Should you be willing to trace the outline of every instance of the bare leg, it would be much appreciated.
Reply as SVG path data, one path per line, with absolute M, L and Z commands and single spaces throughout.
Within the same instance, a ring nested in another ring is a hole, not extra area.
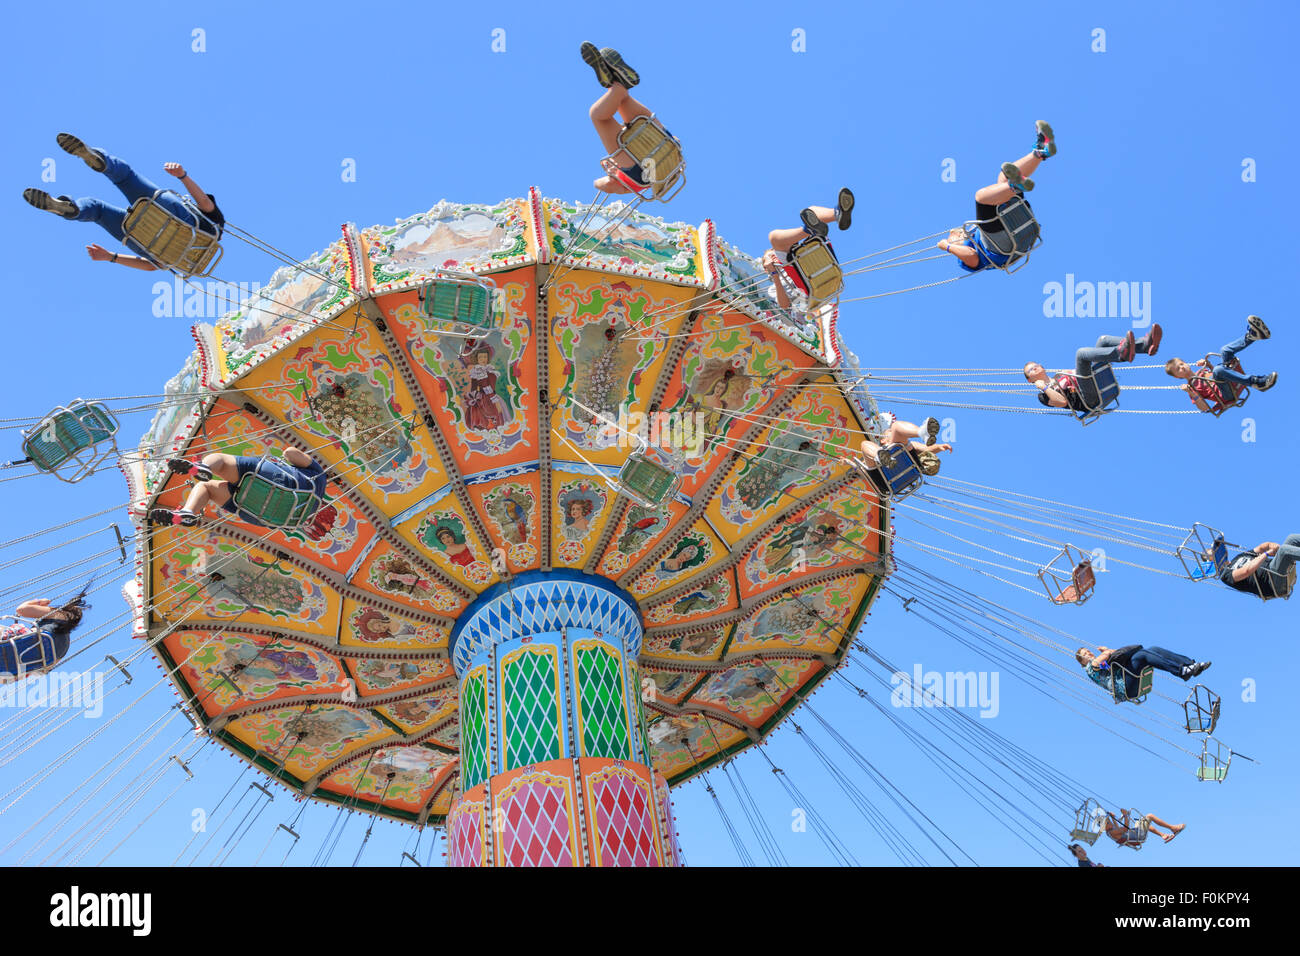
M 976 201 L 987 205 L 998 205 L 1019 194 L 1008 184 L 1005 174 L 1000 172 L 997 183 L 981 188 L 975 195 Z M 1031 152 L 1013 163 L 1020 171 L 1023 177 L 1028 178 L 1038 167 L 1042 161 L 1040 157 Z
M 225 482 L 238 482 L 239 476 L 235 456 L 222 453 L 211 453 L 203 457 L 202 464 L 210 470 L 214 476 L 218 477 Z
M 864 457 L 868 463 L 874 467 L 877 463 L 877 457 L 881 449 L 880 445 L 869 440 L 864 439 L 860 444 L 860 449 Z
M 885 444 L 905 444 L 912 439 L 920 438 L 921 432 L 920 426 L 904 421 L 896 420 L 884 434 Z
M 1172 824 L 1159 818 L 1153 814 L 1146 814 L 1145 818 L 1148 822 L 1150 829 L 1162 838 L 1163 842 L 1169 842 L 1185 828 L 1186 824 Z M 1165 828 L 1171 831 L 1167 834 L 1161 834 L 1157 828 L 1157 825 Z
M 634 160 L 619 148 L 618 135 L 623 125 L 615 118 L 624 105 L 631 97 L 626 87 L 616 82 L 607 89 L 604 94 L 591 105 L 589 112 L 590 117 L 607 154 L 613 155 L 616 162 L 621 166 L 631 165 Z M 637 102 L 638 107 L 645 109 Z
M 777 251 L 786 252 L 798 242 L 808 236 L 808 233 L 803 227 L 772 230 L 769 234 L 770 247 Z M 835 210 L 826 207 L 813 206 L 809 207 L 821 222 L 828 224 L 835 221 Z
M 225 480 L 215 479 L 207 482 L 200 482 L 193 487 L 184 505 L 184 510 L 196 514 L 201 514 L 209 502 L 220 507 L 231 499 L 230 486 Z
M 286 447 L 284 455 L 286 460 L 292 465 L 302 468 L 310 467 L 313 463 L 311 458 L 303 451 L 295 447 Z
M 624 89 L 624 97 L 618 109 L 619 114 L 625 124 L 629 123 L 634 119 L 641 116 L 652 116 L 652 111 Z M 614 86 L 622 88 L 620 83 Z

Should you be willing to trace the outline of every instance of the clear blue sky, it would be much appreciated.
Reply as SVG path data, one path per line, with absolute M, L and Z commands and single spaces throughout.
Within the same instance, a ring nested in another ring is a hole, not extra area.
M 157 392 L 190 353 L 189 319 L 154 317 L 153 277 L 89 262 L 81 247 L 104 236 L 28 208 L 19 195 L 28 184 L 77 195 L 105 191 L 105 183 L 55 147 L 54 133 L 67 129 L 150 170 L 179 159 L 237 224 L 300 256 L 325 247 L 345 220 L 366 226 L 423 211 L 441 198 L 481 203 L 527 192 L 587 201 L 598 149 L 585 112 L 597 89 L 576 51 L 582 39 L 619 47 L 642 74 L 641 93 L 686 144 L 690 183 L 666 214 L 694 224 L 711 217 L 725 238 L 759 254 L 769 229 L 849 183 L 860 200 L 854 228 L 836 247 L 844 259 L 930 233 L 970 217 L 972 192 L 1028 147 L 1035 118 L 1053 122 L 1062 151 L 1039 174 L 1033 198 L 1047 241 L 1025 270 L 847 306 L 840 320 L 849 343 L 869 366 L 1014 367 L 1031 358 L 1058 365 L 1101 332 L 1124 331 L 1122 320 L 1043 318 L 1044 283 L 1066 279 L 1151 282 L 1153 317 L 1167 328 L 1165 353 L 1195 356 L 1236 336 L 1248 311 L 1268 318 L 1275 335 L 1249 358 L 1282 371 L 1279 387 L 1225 418 L 1113 416 L 1085 430 L 1067 420 L 973 411 L 957 413 L 957 451 L 945 474 L 1165 522 L 1209 521 L 1249 545 L 1300 530 L 1291 477 L 1300 462 L 1293 430 L 1298 349 L 1292 290 L 1297 194 L 1289 68 L 1298 17 L 1293 3 L 1057 3 L 1015 8 L 946 4 L 660 4 L 647 9 L 580 5 L 230 4 L 80 4 L 12 9 L 2 65 L 6 148 L 0 156 L 0 267 L 9 296 L 6 336 L 14 362 L 2 418 L 37 413 L 73 397 Z M 1179 841 L 1135 854 L 1099 847 L 1094 858 L 1126 865 L 1288 864 L 1294 862 L 1297 711 L 1292 703 L 1298 608 L 1130 570 L 1108 575 L 1090 605 L 1057 610 L 1052 620 L 1093 642 L 1162 644 L 1216 662 L 1205 681 L 1225 696 L 1220 737 L 1262 762 L 1237 764 L 1225 786 L 1201 784 L 1002 676 L 996 731 L 1125 803 L 1191 824 Z M 881 719 L 838 689 L 825 689 L 815 703 L 981 864 L 1041 863 L 945 781 Z M 0 540 L 126 500 L 121 478 L 109 471 L 74 487 L 36 478 L 0 485 Z M 189 837 L 190 808 L 213 804 L 242 766 L 218 755 L 113 860 L 168 864 Z M 881 599 L 862 636 L 897 664 L 944 671 L 990 667 Z M 792 733 L 782 729 L 769 751 L 865 863 L 893 862 Z M 701 784 L 677 791 L 678 826 L 691 864 L 736 862 Z M 814 835 L 789 833 L 789 802 L 752 753 L 739 763 L 792 861 L 827 861 Z M 122 720 L 84 772 L 154 719 L 172 695 L 160 689 Z M 264 282 L 275 263 L 231 242 L 220 272 L 234 281 Z M 297 811 L 282 792 L 230 861 L 251 862 L 274 825 Z M 6 839 L 37 819 L 72 767 L 0 820 Z M 379 823 L 362 862 L 394 864 L 412 831 Z M 309 808 L 293 860 L 307 862 L 330 828 L 335 811 Z M 901 279 L 858 278 L 850 296 L 948 276 L 951 265 L 930 263 Z M 1053 613 L 994 582 L 953 577 L 1037 615 Z M 333 862 L 352 862 L 365 824 L 353 818 Z M 714 785 L 757 855 L 724 779 Z M 116 597 L 106 592 L 91 618 L 120 612 Z M 57 183 L 40 183 L 43 159 L 57 159 Z M 1258 441 L 1241 442 L 1243 415 L 1255 419 Z M 192 29 L 206 30 L 206 53 L 191 53 Z M 1240 701 L 1242 681 L 1257 681 L 1257 702 Z M 132 443 L 147 423 L 138 415 L 123 430 Z M 340 180 L 343 160 L 356 160 L 356 183 Z M 957 182 L 941 181 L 943 160 L 956 160 Z M 493 29 L 505 29 L 505 53 L 491 52 Z M 1106 52 L 1092 53 L 1094 28 L 1105 29 Z M 1257 182 L 1241 181 L 1245 158 L 1256 161 Z M 793 30 L 806 33 L 806 53 L 791 52 Z M 149 808 L 173 784 L 171 777 L 140 806 Z

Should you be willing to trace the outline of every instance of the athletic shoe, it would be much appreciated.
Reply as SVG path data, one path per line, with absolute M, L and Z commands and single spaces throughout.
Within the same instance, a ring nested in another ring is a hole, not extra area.
M 1124 343 L 1119 346 L 1117 361 L 1121 362 L 1131 362 L 1134 356 L 1136 343 L 1133 331 L 1129 330 L 1126 335 Z
M 877 465 L 881 468 L 886 469 L 891 469 L 895 467 L 896 463 L 896 459 L 887 449 L 882 447 L 878 452 L 876 456 Z
M 1190 676 L 1196 677 L 1212 666 L 1212 662 L 1208 661 L 1197 662 L 1189 666 Z
M 837 218 L 839 230 L 847 230 L 851 223 L 851 215 L 855 202 L 854 196 L 850 188 L 844 187 L 839 192 L 837 203 L 838 214 Z
M 1049 123 L 1040 120 L 1036 122 L 1036 145 L 1033 152 L 1044 160 L 1056 154 L 1057 148 L 1053 130 Z
M 597 48 L 591 42 L 583 42 L 580 47 L 580 52 L 583 60 L 594 69 L 599 84 L 605 88 L 609 88 L 614 81 L 614 76 Z
M 1278 373 L 1275 371 L 1257 380 L 1256 389 L 1261 392 L 1270 390 L 1277 383 Z
M 928 417 L 923 424 L 924 429 L 927 436 L 927 444 L 931 445 L 935 444 L 941 427 L 940 423 L 935 417 Z
M 611 73 L 614 81 L 622 84 L 625 88 L 630 89 L 636 86 L 639 82 L 639 74 L 625 62 L 617 51 L 612 48 L 607 47 L 600 50 L 601 57 Z
M 67 219 L 74 219 L 78 212 L 78 206 L 67 196 L 52 197 L 41 189 L 29 188 L 23 191 L 23 198 L 31 205 L 38 209 L 48 211 Z
M 1162 339 L 1162 327 L 1158 324 L 1153 324 L 1150 330 L 1144 338 L 1146 345 L 1146 355 L 1154 357 L 1157 353 L 1158 347 Z
M 1001 172 L 1006 178 L 1008 184 L 1016 191 L 1022 195 L 1026 191 L 1031 191 L 1034 187 L 1033 181 L 1025 178 L 1017 166 L 1013 163 L 1008 162 L 1001 165 Z
M 805 231 L 810 235 L 817 238 L 825 238 L 828 233 L 828 227 L 826 223 L 822 222 L 816 214 L 811 208 L 805 208 L 800 213 L 800 218 Z
M 213 472 L 206 466 L 183 459 L 169 459 L 167 464 L 170 472 L 187 477 L 191 477 L 199 481 L 208 481 L 213 479 Z
M 198 524 L 199 517 L 192 512 L 181 510 L 173 510 L 161 508 L 149 510 L 148 519 L 151 523 L 167 525 L 178 525 L 184 527 L 191 527 Z
M 1247 320 L 1248 326 L 1247 341 L 1250 342 L 1267 339 L 1271 337 L 1271 333 L 1264 321 L 1258 315 L 1250 315 Z
M 79 138 L 69 133 L 59 133 L 56 137 L 57 144 L 67 152 L 82 159 L 94 171 L 103 173 L 106 168 L 106 160 L 102 152 L 90 148 Z

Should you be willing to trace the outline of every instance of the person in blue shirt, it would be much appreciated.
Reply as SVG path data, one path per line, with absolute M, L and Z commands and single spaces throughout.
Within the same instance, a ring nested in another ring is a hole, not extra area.
M 19 622 L 8 625 L 0 625 L 0 684 L 49 671 L 66 656 L 70 643 L 70 635 L 80 624 L 85 611 L 89 608 L 84 591 L 74 599 L 56 608 L 48 598 L 29 600 L 18 606 L 15 612 L 16 617 L 34 619 L 34 626 Z
M 326 503 L 327 477 L 323 467 L 302 450 L 290 446 L 284 450 L 282 459 L 210 453 L 199 464 L 183 459 L 170 459 L 167 466 L 172 473 L 191 478 L 196 481 L 181 509 L 154 508 L 149 513 L 149 520 L 155 523 L 188 527 L 196 525 L 205 507 L 210 503 L 250 524 L 267 527 L 266 522 L 238 507 L 232 500 L 239 482 L 247 474 L 254 473 L 282 487 L 297 490 L 310 490 L 320 502 L 317 512 L 303 530 L 313 540 L 322 537 L 331 530 L 337 515 L 333 506 Z
M 1030 177 L 1043 161 L 1056 154 L 1057 148 L 1051 125 L 1042 120 L 1036 122 L 1036 145 L 1028 154 L 1017 161 L 1003 164 L 997 182 L 979 189 L 975 195 L 975 221 L 982 223 L 973 236 L 967 236 L 963 228 L 955 228 L 937 244 L 939 248 L 957 257 L 961 269 L 967 272 L 978 272 L 990 267 L 1007 265 L 1013 259 L 1011 239 L 997 219 L 998 208 L 1003 204 L 1032 190 L 1035 184 Z
M 144 248 L 124 236 L 123 223 L 128 210 L 95 198 L 52 197 L 42 190 L 30 188 L 23 191 L 23 197 L 30 205 L 70 220 L 96 223 L 137 255 L 114 253 L 97 244 L 87 245 L 87 252 L 92 260 L 110 262 L 143 271 L 153 271 L 161 267 Z M 154 196 L 159 187 L 140 175 L 127 163 L 101 149 L 89 147 L 79 138 L 69 133 L 59 133 L 55 140 L 61 148 L 84 161 L 92 170 L 104 174 L 123 194 L 128 203 Z M 164 163 L 164 170 L 185 186 L 199 215 L 175 193 L 165 192 L 156 197 L 157 204 L 180 220 L 219 240 L 225 225 L 225 219 L 212 194 L 204 193 L 179 162 Z
M 608 155 L 601 163 L 607 175 L 595 179 L 594 186 L 600 191 L 612 194 L 639 193 L 673 172 L 669 170 L 643 170 L 633 157 L 624 151 L 617 141 L 621 130 L 638 117 L 652 117 L 653 112 L 629 93 L 639 82 L 639 74 L 626 63 L 617 51 L 609 47 L 598 49 L 591 43 L 585 42 L 579 47 L 583 60 L 594 69 L 598 81 L 605 91 L 590 107 L 589 116 Z

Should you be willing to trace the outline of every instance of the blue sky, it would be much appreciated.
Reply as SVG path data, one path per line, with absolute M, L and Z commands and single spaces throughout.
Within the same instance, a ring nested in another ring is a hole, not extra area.
M 752 3 L 737 11 L 696 3 L 602 9 L 525 5 L 229 4 L 219 8 L 139 3 L 127 14 L 105 4 L 67 4 L 57 25 L 38 7 L 12 10 L 1 74 L 14 95 L 6 98 L 0 269 L 10 296 L 6 333 L 16 363 L 1 418 L 35 414 L 74 397 L 156 393 L 192 350 L 188 319 L 154 317 L 153 277 L 90 262 L 81 247 L 106 237 L 28 208 L 19 195 L 28 184 L 77 195 L 104 191 L 104 182 L 55 147 L 54 134 L 67 129 L 152 171 L 176 158 L 219 200 L 229 220 L 299 256 L 326 246 L 345 220 L 368 226 L 425 210 L 440 198 L 485 203 L 540 187 L 544 195 L 587 201 L 599 151 L 585 111 L 598 90 L 576 51 L 583 39 L 618 47 L 644 78 L 639 92 L 685 143 L 689 186 L 664 214 L 692 224 L 711 217 L 724 237 L 758 255 L 768 231 L 847 183 L 859 197 L 854 228 L 835 245 L 846 259 L 937 231 L 971 217 L 971 193 L 1030 146 L 1034 119 L 1050 119 L 1061 143 L 1032 196 L 1046 240 L 1025 270 L 845 306 L 840 323 L 865 366 L 1014 367 L 1031 358 L 1058 365 L 1102 332 L 1123 332 L 1125 320 L 1044 317 L 1046 282 L 1151 282 L 1152 317 L 1167 329 L 1163 355 L 1196 356 L 1237 336 L 1248 311 L 1266 317 L 1275 336 L 1249 353 L 1247 367 L 1280 369 L 1279 387 L 1217 421 L 1207 416 L 1111 416 L 1087 430 L 1063 418 L 957 411 L 957 448 L 945 475 L 1173 524 L 1208 521 L 1246 545 L 1300 530 L 1289 479 L 1300 461 L 1289 418 L 1295 408 L 1297 349 L 1291 290 L 1297 197 L 1288 75 L 1297 11 L 1288 3 L 1058 3 L 1011 11 L 969 5 Z M 1123 866 L 1292 863 L 1297 711 L 1289 703 L 1297 607 L 1129 570 L 1109 574 L 1086 607 L 1058 609 L 904 550 L 904 556 L 1095 642 L 1159 644 L 1216 662 L 1204 680 L 1225 697 L 1219 736 L 1261 762 L 1236 764 L 1226 785 L 1201 784 L 1003 676 L 996 731 L 1117 800 L 1191 825 L 1185 837 L 1137 854 L 1099 847 L 1093 857 Z M 934 771 L 888 724 L 841 689 L 826 688 L 814 704 L 981 864 L 1042 863 Z M 2 541 L 125 500 L 121 478 L 109 471 L 74 487 L 36 478 L 0 485 Z M 190 808 L 214 803 L 239 773 L 235 760 L 218 755 L 113 860 L 167 864 L 189 836 Z M 900 667 L 987 671 L 989 664 L 903 613 L 882 597 L 862 637 Z M 893 862 L 792 732 L 781 730 L 769 751 L 865 863 Z M 677 791 L 678 826 L 691 864 L 736 862 L 704 787 L 696 782 Z M 789 801 L 752 753 L 738 763 L 792 861 L 827 861 L 814 835 L 789 832 Z M 943 261 L 850 280 L 849 297 L 945 278 L 954 267 Z M 231 242 L 220 273 L 234 281 L 264 282 L 276 264 Z M 274 825 L 297 811 L 281 793 L 230 861 L 250 863 Z M 34 822 L 77 762 L 5 817 L 0 836 Z M 379 823 L 362 862 L 394 864 L 412 831 Z M 171 701 L 160 689 L 116 725 L 113 747 L 127 743 Z M 324 839 L 335 813 L 312 807 L 303 817 L 302 863 Z M 351 862 L 365 824 L 353 819 L 333 860 Z M 715 789 L 757 855 L 725 779 L 713 773 Z M 1173 393 L 1145 393 L 1133 406 L 1190 408 Z M 43 159 L 57 159 L 55 185 L 40 183 Z M 105 592 L 94 614 L 118 614 L 117 598 Z M 206 53 L 191 52 L 193 28 L 206 31 Z M 130 442 L 146 427 L 141 415 L 123 427 Z M 1254 419 L 1256 442 L 1242 442 L 1243 417 Z M 505 29 L 505 53 L 491 52 L 495 28 Z M 957 182 L 941 180 L 944 160 L 956 161 Z M 356 182 L 341 180 L 344 160 L 356 160 Z M 1241 701 L 1242 681 L 1255 681 L 1257 700 Z M 1092 52 L 1094 29 L 1105 30 L 1106 52 Z M 794 30 L 804 31 L 807 52 L 791 51 Z M 1256 182 L 1242 182 L 1245 159 L 1255 160 Z M 140 806 L 147 809 L 170 788 L 171 778 Z

